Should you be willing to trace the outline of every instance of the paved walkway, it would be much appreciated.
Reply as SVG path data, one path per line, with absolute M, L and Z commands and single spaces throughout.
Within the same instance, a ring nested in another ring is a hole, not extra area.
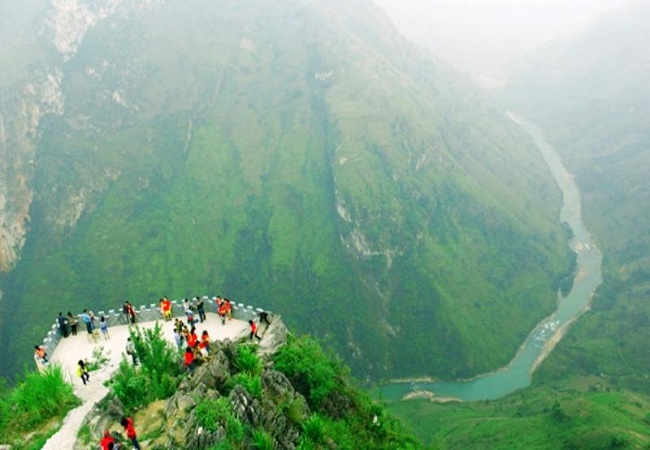
M 127 356 L 125 350 L 127 339 L 129 335 L 128 326 L 122 325 L 109 328 L 110 339 L 104 340 L 100 333 L 99 341 L 95 342 L 88 339 L 84 326 L 80 323 L 80 330 L 77 335 L 62 339 L 51 356 L 51 362 L 61 364 L 65 375 L 74 387 L 74 392 L 82 401 L 81 405 L 68 413 L 64 420 L 61 429 L 46 442 L 43 449 L 48 450 L 72 449 L 78 432 L 86 416 L 97 402 L 106 396 L 108 389 L 103 384 L 119 366 L 120 361 Z M 222 325 L 219 316 L 213 313 L 207 313 L 207 320 L 196 325 L 197 333 L 200 337 L 202 330 L 207 330 L 212 340 L 234 339 L 249 334 L 249 325 L 245 321 L 234 319 Z M 107 364 L 97 371 L 90 372 L 90 382 L 84 386 L 81 381 L 76 375 L 77 362 L 81 359 L 93 360 L 93 351 L 99 347 L 103 348 L 103 353 L 109 360 Z M 168 322 L 160 321 L 164 335 L 173 344 L 173 321 Z M 156 322 L 152 321 L 137 324 L 143 328 L 153 328 Z

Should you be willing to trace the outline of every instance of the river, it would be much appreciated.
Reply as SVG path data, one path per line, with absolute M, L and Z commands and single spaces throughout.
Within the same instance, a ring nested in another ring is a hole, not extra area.
M 533 372 L 559 341 L 573 322 L 589 308 L 595 290 L 602 281 L 601 265 L 602 255 L 582 221 L 580 191 L 574 182 L 573 177 L 565 168 L 559 155 L 545 139 L 542 130 L 534 124 L 515 114 L 508 112 L 509 118 L 523 128 L 531 137 L 541 152 L 555 180 L 563 194 L 563 204 L 560 214 L 560 221 L 568 223 L 574 234 L 570 244 L 577 255 L 577 268 L 572 290 L 566 297 L 558 297 L 558 308 L 553 314 L 540 322 L 530 333 L 511 362 L 502 369 L 467 380 L 448 382 L 415 382 L 411 381 L 395 382 L 382 386 L 380 390 L 386 400 L 398 400 L 410 394 L 422 394 L 442 399 L 454 399 L 464 401 L 475 401 L 499 398 L 530 385 Z

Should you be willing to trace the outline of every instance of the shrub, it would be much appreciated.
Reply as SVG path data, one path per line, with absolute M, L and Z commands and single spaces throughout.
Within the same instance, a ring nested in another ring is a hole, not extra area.
M 167 398 L 175 393 L 180 380 L 181 371 L 178 362 L 179 355 L 176 349 L 163 337 L 161 326 L 157 322 L 154 328 L 143 330 L 137 327 L 133 327 L 130 332 L 140 365 L 140 369 L 133 366 L 125 359 L 121 361 L 120 365 L 113 378 L 112 391 L 123 404 L 128 412 L 154 400 Z
M 325 424 L 322 418 L 317 414 L 313 414 L 304 422 L 302 427 L 305 435 L 308 439 L 310 441 L 315 444 L 320 444 L 324 441 L 325 433 Z
M 318 344 L 312 338 L 302 337 L 297 339 L 293 339 L 286 345 L 280 348 L 274 356 L 275 368 L 286 375 L 296 389 L 308 399 L 310 407 L 318 409 L 326 398 L 342 383 L 341 378 L 344 372 L 339 364 L 329 359 Z
M 238 444 L 244 440 L 245 433 L 243 424 L 233 414 L 232 407 L 227 398 L 223 397 L 216 399 L 204 399 L 199 402 L 195 409 L 195 414 L 198 425 L 211 432 L 217 431 L 220 426 L 225 428 L 226 432 L 227 442 L 222 443 L 215 447 L 221 449 L 237 448 Z
M 254 448 L 260 450 L 274 450 L 274 441 L 272 437 L 267 433 L 263 430 L 255 429 L 252 433 L 252 443 Z
M 261 399 L 262 395 L 262 384 L 261 379 L 259 375 L 252 375 L 248 373 L 239 373 L 230 379 L 228 384 L 232 384 L 233 388 L 236 385 L 240 385 L 250 393 L 254 398 Z
M 11 401 L 15 407 L 15 414 L 11 421 L 17 427 L 24 429 L 47 419 L 64 415 L 72 408 L 81 403 L 74 394 L 72 386 L 65 381 L 62 368 L 52 363 L 43 373 L 27 372 L 23 381 L 16 387 L 11 396 Z
M 130 336 L 134 344 L 137 356 L 142 367 L 143 368 L 153 373 L 167 373 L 173 376 L 180 375 L 180 370 L 178 362 L 179 357 L 178 350 L 168 341 L 164 338 L 160 324 L 157 321 L 153 329 L 142 329 L 138 327 L 132 327 L 130 330 Z
M 278 406 L 282 412 L 292 423 L 300 425 L 304 422 L 305 418 L 305 402 L 303 397 L 296 397 L 295 399 L 288 401 L 281 402 Z
M 254 375 L 260 375 L 262 371 L 262 363 L 260 359 L 256 354 L 255 347 L 248 345 L 239 345 L 237 351 L 234 363 L 234 366 L 241 372 L 245 372 Z
M 148 381 L 146 376 L 125 360 L 122 360 L 116 372 L 113 377 L 112 387 L 112 391 L 122 403 L 127 411 L 131 411 L 144 404 L 148 398 L 149 393 L 148 388 Z

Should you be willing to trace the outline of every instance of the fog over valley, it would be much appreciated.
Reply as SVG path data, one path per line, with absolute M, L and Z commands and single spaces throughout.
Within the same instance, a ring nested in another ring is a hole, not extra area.
M 526 54 L 553 40 L 565 40 L 578 35 L 602 14 L 624 4 L 625 0 L 467 0 L 460 1 L 445 0 L 374 0 L 388 14 L 403 34 L 453 65 L 462 72 L 475 76 L 495 70 L 508 61 Z

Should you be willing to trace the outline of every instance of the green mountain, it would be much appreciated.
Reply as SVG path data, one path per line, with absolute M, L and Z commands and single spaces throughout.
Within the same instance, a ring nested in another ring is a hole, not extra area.
M 291 328 L 326 338 L 359 375 L 375 378 L 430 374 L 445 377 L 468 376 L 504 365 L 536 322 L 554 308 L 557 289 L 571 266 L 564 232 L 557 220 L 561 197 L 539 154 L 520 131 L 468 84 L 400 37 L 382 12 L 366 0 L 196 2 L 115 0 L 111 2 L 43 2 L 15 11 L 13 46 L 3 50 L 2 112 L 3 198 L 3 244 L 14 253 L 3 253 L 1 336 L 5 376 L 15 371 L 59 311 L 118 307 L 126 298 L 136 304 L 156 302 L 162 295 L 176 298 L 219 293 L 233 300 L 282 312 Z

